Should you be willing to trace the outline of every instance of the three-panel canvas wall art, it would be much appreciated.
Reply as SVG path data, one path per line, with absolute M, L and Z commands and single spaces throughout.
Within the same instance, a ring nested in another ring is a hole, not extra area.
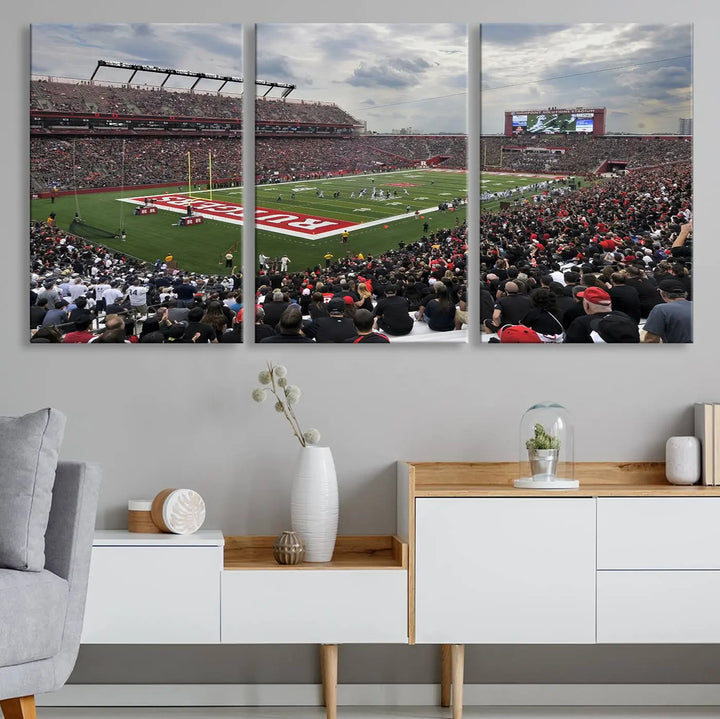
M 579 24 L 265 23 L 248 30 L 237 24 L 36 24 L 31 29 L 30 129 L 29 342 L 33 344 L 414 344 L 468 344 L 479 350 L 509 344 L 692 343 L 693 272 L 692 119 L 692 29 L 691 25 Z M 243 70 L 244 43 L 254 42 L 253 77 Z

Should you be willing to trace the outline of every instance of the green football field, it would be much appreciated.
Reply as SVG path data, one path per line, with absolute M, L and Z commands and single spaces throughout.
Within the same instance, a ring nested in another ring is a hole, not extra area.
M 348 228 L 349 238 L 347 244 L 341 244 L 340 232 L 321 239 L 280 234 L 256 227 L 256 255 L 260 253 L 272 258 L 287 254 L 291 261 L 290 269 L 295 271 L 325 265 L 324 255 L 329 252 L 336 259 L 349 254 L 375 255 L 418 240 L 422 236 L 424 222 L 428 223 L 430 231 L 453 226 L 466 218 L 466 205 L 447 211 L 437 210 L 441 203 L 467 197 L 466 173 L 434 170 L 410 170 L 370 175 L 355 175 L 337 178 L 257 186 L 256 191 L 256 204 L 260 208 L 335 219 L 356 224 Z M 384 194 L 382 199 L 372 199 L 373 189 Z
M 257 186 L 256 206 L 272 212 L 275 216 L 283 214 L 326 218 L 351 224 L 347 244 L 341 244 L 340 230 L 326 237 L 302 236 L 300 232 L 284 234 L 257 226 L 255 255 L 262 254 L 275 259 L 287 254 L 291 261 L 290 270 L 298 271 L 325 264 L 325 253 L 339 259 L 346 254 L 375 255 L 418 240 L 422 235 L 422 226 L 427 221 L 430 231 L 453 226 L 466 218 L 466 205 L 447 211 L 438 210 L 438 204 L 467 196 L 467 178 L 464 172 L 432 170 L 409 171 L 361 175 Z M 202 225 L 177 227 L 180 214 L 162 209 L 155 215 L 133 216 L 134 205 L 120 200 L 162 194 L 159 190 L 126 190 L 122 192 L 101 192 L 58 197 L 54 204 L 48 199 L 31 200 L 31 218 L 43 222 L 54 211 L 58 227 L 68 231 L 77 210 L 90 240 L 150 262 L 171 254 L 182 269 L 211 274 L 224 273 L 224 255 L 230 249 L 235 255 L 235 265 L 241 265 L 242 226 L 217 219 L 206 219 Z M 482 177 L 482 191 L 493 191 L 532 182 L 537 178 L 514 175 L 495 175 Z M 242 190 L 237 187 L 212 191 L 212 201 L 242 206 Z M 193 191 L 193 196 L 201 200 L 210 199 L 210 193 L 204 189 Z M 371 199 L 373 188 L 384 193 L 383 199 Z M 120 229 L 126 229 L 126 241 L 120 241 Z M 168 193 L 187 195 L 174 189 Z

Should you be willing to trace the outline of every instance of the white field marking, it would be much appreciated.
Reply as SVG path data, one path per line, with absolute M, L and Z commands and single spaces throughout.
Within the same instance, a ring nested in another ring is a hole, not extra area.
M 315 235 L 311 237 L 305 234 L 279 227 L 269 228 L 256 226 L 256 230 L 258 229 L 262 230 L 266 229 L 275 233 L 297 237 L 310 242 L 334 236 L 339 237 L 344 229 L 348 229 L 351 235 L 358 231 L 368 228 L 391 223 L 400 220 L 406 220 L 413 215 L 403 214 L 360 223 L 354 226 Z M 438 211 L 437 207 L 433 207 L 418 211 L 420 215 L 427 215 Z
M 312 179 L 314 183 L 323 182 L 327 182 L 349 180 L 362 180 L 367 178 L 368 182 L 372 178 L 378 178 L 402 174 L 407 174 L 409 170 L 399 170 L 381 173 L 361 174 L 352 174 L 327 178 Z M 433 168 L 428 168 L 419 172 L 440 172 L 465 174 L 466 170 L 440 170 Z M 279 183 L 272 183 L 271 187 L 276 187 L 286 185 L 290 185 L 299 182 L 304 182 L 301 180 L 295 180 Z M 269 186 L 263 184 L 261 185 L 256 185 L 256 188 L 264 188 Z M 414 176 L 406 175 L 409 177 L 422 177 L 422 173 Z M 197 192 L 208 192 L 206 190 Z M 416 169 L 412 172 L 418 172 Z
M 404 213 L 399 215 L 384 218 L 363 223 L 351 228 L 347 228 L 351 234 L 359 230 L 375 226 L 387 224 L 400 220 L 406 220 L 414 215 L 410 214 Z M 419 209 L 419 215 L 430 215 L 428 214 L 439 212 L 437 206 L 425 209 Z M 327 236 L 335 235 L 339 235 L 342 231 L 338 231 L 331 233 L 327 233 Z M 305 239 L 321 239 L 321 236 L 313 236 L 312 238 L 308 238 L 305 235 Z
M 304 233 L 280 227 L 267 228 L 256 224 L 256 230 L 267 230 L 271 232 L 290 236 L 304 240 L 308 243 L 334 236 L 339 236 L 345 228 L 336 229 L 310 236 Z M 361 223 L 347 228 L 351 233 L 359 230 L 390 223 L 400 220 L 405 220 L 412 216 L 406 213 Z M 209 219 L 238 225 L 242 225 L 244 221 L 228 217 L 204 215 Z M 418 210 L 419 215 L 428 215 L 438 211 L 437 206 Z M 121 201 L 137 205 L 143 204 L 138 198 L 120 198 Z M 158 209 L 164 209 L 184 215 L 184 208 L 163 207 Z M 169 195 L 178 193 L 165 193 Z M 198 214 L 204 214 L 200 210 Z
M 361 208 L 357 208 L 352 211 L 354 212 L 368 212 L 373 211 L 372 208 L 363 207 Z
M 520 173 L 514 173 L 491 171 L 483 171 L 481 176 L 495 177 L 493 176 L 514 177 L 526 178 L 549 179 L 568 179 L 571 175 L 556 174 L 546 175 L 539 175 Z

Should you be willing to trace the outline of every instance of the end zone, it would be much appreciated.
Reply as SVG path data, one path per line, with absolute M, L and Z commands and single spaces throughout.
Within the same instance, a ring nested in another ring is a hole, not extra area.
M 306 239 L 321 239 L 340 233 L 343 229 L 357 227 L 360 223 L 315 216 L 256 207 L 254 215 L 256 227 L 269 230 L 278 233 Z M 145 195 L 141 197 L 122 198 L 121 201 L 137 205 L 144 205 L 146 199 L 151 201 L 157 208 L 180 214 L 186 214 L 188 203 L 192 206 L 193 212 L 204 217 L 232 224 L 244 225 L 244 208 L 240 204 L 201 199 L 190 200 L 187 196 L 180 194 L 162 194 L 151 196 Z

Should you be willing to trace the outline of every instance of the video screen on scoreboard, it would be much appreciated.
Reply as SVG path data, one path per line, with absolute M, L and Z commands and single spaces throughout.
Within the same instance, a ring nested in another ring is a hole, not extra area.
M 542 134 L 576 133 L 593 133 L 593 113 L 541 113 L 539 114 L 513 114 L 512 119 L 513 134 L 520 134 L 527 133 Z

